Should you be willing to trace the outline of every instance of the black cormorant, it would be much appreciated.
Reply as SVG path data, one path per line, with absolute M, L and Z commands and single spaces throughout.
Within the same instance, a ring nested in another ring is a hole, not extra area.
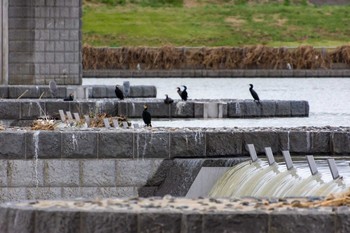
M 181 87 L 177 87 L 177 92 L 181 98 L 181 96 L 182 92 L 180 88 Z
M 167 94 L 165 94 L 166 98 L 164 99 L 164 103 L 167 104 L 172 104 L 174 102 L 173 99 L 169 98 Z
M 147 126 L 152 127 L 151 122 L 151 115 L 148 111 L 148 106 L 146 105 L 144 105 L 144 109 L 142 115 L 143 120 L 146 125 Z
M 185 86 L 183 86 L 184 88 L 181 94 L 181 96 L 182 100 L 187 101 L 188 95 L 187 91 L 187 87 Z
M 69 96 L 65 98 L 64 97 L 64 101 L 73 101 L 74 100 L 74 96 L 72 92 L 70 95 L 69 93 Z
M 125 99 L 124 98 L 124 95 L 122 91 L 118 88 L 118 85 L 117 87 L 116 85 L 115 90 L 116 97 L 120 99 L 121 100 Z
M 254 101 L 257 101 L 255 102 L 260 103 L 260 100 L 258 95 L 255 91 L 254 89 L 253 91 L 253 85 L 251 84 L 249 84 L 250 86 L 249 90 L 251 94 L 254 99 Z

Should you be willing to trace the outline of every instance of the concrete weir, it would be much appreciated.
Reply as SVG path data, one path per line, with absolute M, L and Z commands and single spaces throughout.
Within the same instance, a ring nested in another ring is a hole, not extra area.
M 33 120 L 46 115 L 46 116 L 58 118 L 59 114 L 59 110 L 74 112 L 84 115 L 89 115 L 92 113 L 105 113 L 113 116 L 118 115 L 124 115 L 130 118 L 141 118 L 144 104 L 147 104 L 153 118 L 239 118 L 282 117 L 307 117 L 309 114 L 309 105 L 307 101 L 282 101 L 280 100 L 262 101 L 258 104 L 251 100 L 222 100 L 218 101 L 212 100 L 204 100 L 176 101 L 171 105 L 164 104 L 163 100 L 152 98 L 138 98 L 121 100 L 114 98 L 107 99 L 66 101 L 62 99 L 5 99 L 0 101 L 0 120 L 13 120 L 17 121 L 28 120 Z

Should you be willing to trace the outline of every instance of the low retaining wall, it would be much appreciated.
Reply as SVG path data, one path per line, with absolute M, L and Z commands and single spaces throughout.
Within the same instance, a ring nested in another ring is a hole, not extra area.
M 176 101 L 170 105 L 164 104 L 163 100 L 159 99 L 129 99 L 121 101 L 116 99 L 86 100 L 68 101 L 47 99 L 33 100 L 4 100 L 0 101 L 0 120 L 33 120 L 45 115 L 59 119 L 59 110 L 74 112 L 79 113 L 81 117 L 84 115 L 89 115 L 99 113 L 106 113 L 112 116 L 120 115 L 124 115 L 130 118 L 141 118 L 144 104 L 147 104 L 150 112 L 153 118 L 204 118 L 204 116 L 218 118 L 240 118 L 263 117 L 305 117 L 309 115 L 309 105 L 307 101 L 292 101 L 270 100 L 262 101 L 258 104 L 251 100 L 217 100 Z
M 13 85 L 9 86 L 0 86 L 0 98 L 5 99 L 16 99 L 19 97 L 23 99 L 53 98 L 50 93 L 50 90 L 48 86 L 34 86 L 26 85 L 20 86 Z M 80 91 L 84 92 L 84 89 L 87 89 L 88 94 L 88 98 L 116 98 L 115 90 L 115 86 L 96 85 L 94 86 L 57 86 L 57 92 L 55 98 L 62 99 L 68 97 L 68 95 L 75 92 L 79 87 L 84 88 Z M 134 85 L 136 86 L 130 86 L 130 92 L 128 98 L 153 98 L 157 96 L 157 91 L 155 86 Z M 83 96 L 86 93 L 82 93 Z
M 331 69 L 309 70 L 280 70 L 258 69 L 248 69 L 226 70 L 203 70 L 199 69 L 167 70 L 83 70 L 83 78 L 140 78 L 144 77 L 151 78 L 197 78 L 206 78 L 204 77 L 210 78 L 221 77 L 234 78 L 257 77 L 278 77 L 276 78 L 283 77 L 301 78 L 310 77 L 350 77 L 350 67 L 345 66 L 349 68 L 337 69 Z
M 324 233 L 346 233 L 350 231 L 350 212 L 348 207 L 325 207 L 303 208 L 291 207 L 292 200 L 279 200 L 273 201 L 264 199 L 260 200 L 252 199 L 233 200 L 227 199 L 188 199 L 167 197 L 163 199 L 152 198 L 146 199 L 134 198 L 130 200 L 123 199 L 101 200 L 49 201 L 36 201 L 17 203 L 8 203 L 0 206 L 0 232 L 5 233 L 11 233 L 15 232 L 30 233 L 64 232 L 68 233 L 103 232 L 128 233 L 145 233 L 152 232 L 175 233 L 210 233 L 214 232 L 218 233 L 231 232 L 250 233 L 254 232 L 265 233 L 274 233 L 278 232 L 291 233 L 307 233 L 311 232 Z

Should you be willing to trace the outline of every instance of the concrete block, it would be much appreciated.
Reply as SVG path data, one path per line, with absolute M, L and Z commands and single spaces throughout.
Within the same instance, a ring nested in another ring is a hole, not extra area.
M 244 116 L 241 109 L 241 102 L 237 101 L 232 101 L 234 102 L 229 102 L 227 103 L 228 107 L 228 117 L 236 118 L 243 117 L 244 117 Z
M 131 233 L 138 232 L 137 214 L 133 213 L 111 212 L 103 211 L 105 212 L 81 212 L 81 225 L 84 226 L 84 232 L 91 232 L 108 233 L 112 232 L 117 233 Z
M 8 202 L 12 201 L 27 200 L 27 195 L 26 188 L 24 187 L 9 187 L 7 188 L 6 189 L 6 196 L 4 197 L 4 201 Z
M 322 154 L 324 153 L 329 155 L 330 151 L 331 153 L 330 136 L 330 132 L 310 132 L 310 140 L 311 145 L 310 152 L 316 154 Z
M 106 97 L 109 98 L 116 98 L 115 90 L 115 86 L 106 86 Z
M 309 210 L 305 212 L 297 211 L 289 211 L 275 212 L 270 215 L 270 232 L 273 233 L 281 232 L 290 233 L 301 233 L 314 232 L 325 233 L 334 232 L 335 226 L 336 226 L 334 214 L 329 213 L 325 213 L 321 211 L 316 210 L 312 211 L 313 210 Z
M 81 161 L 81 166 L 82 170 L 81 175 L 81 185 L 85 187 L 93 187 L 98 186 L 96 187 L 105 186 L 110 186 L 114 187 L 116 183 L 116 168 L 114 160 L 83 160 L 85 161 Z
M 169 108 L 170 107 L 162 102 L 147 102 L 129 103 L 131 102 L 127 103 L 127 116 L 132 117 L 140 118 L 142 117 L 142 113 L 144 109 L 144 105 L 147 104 L 148 108 L 148 110 L 153 117 L 169 117 L 170 113 Z
M 21 103 L 19 102 L 11 101 L 9 102 L 0 102 L 0 119 L 20 119 L 20 112 Z
M 7 160 L 0 160 L 0 187 L 7 187 Z
M 97 158 L 97 134 L 93 132 L 85 132 L 79 131 L 81 132 L 62 132 L 62 158 Z
M 8 87 L 6 86 L 0 86 L 0 97 L 1 99 L 5 99 L 8 98 L 9 92 L 8 94 L 9 90 L 8 92 Z
M 48 233 L 46 232 L 55 233 L 64 233 L 77 232 L 81 232 L 81 227 L 85 225 L 81 225 L 80 218 L 81 213 L 79 211 L 73 210 L 53 208 L 52 207 L 48 209 L 38 210 L 36 212 L 35 233 Z
M 262 105 L 257 103 L 257 102 L 247 100 L 247 101 L 242 102 L 240 105 L 241 111 L 244 115 L 246 117 L 261 117 L 262 107 Z
M 0 232 L 7 233 L 8 233 L 8 222 L 11 220 L 8 217 L 9 208 L 7 208 L 0 206 Z
M 261 116 L 264 117 L 275 117 L 276 115 L 276 101 L 268 100 L 263 100 L 265 101 L 260 101 L 262 109 L 261 110 Z
M 36 119 L 41 116 L 45 116 L 46 114 L 45 104 L 37 101 L 34 102 L 30 101 L 31 102 L 21 102 L 21 118 L 19 119 Z
M 333 153 L 338 154 L 349 154 L 350 152 L 350 133 L 344 132 L 334 132 L 332 135 L 332 141 L 333 149 Z
M 122 133 L 109 132 L 105 132 L 100 134 L 99 133 L 98 142 L 98 157 L 101 158 L 132 158 L 133 156 L 133 133 L 124 132 Z
M 275 152 L 279 152 L 280 149 L 279 144 L 279 140 L 278 133 L 276 132 L 270 132 L 259 131 L 255 132 L 244 132 L 243 135 L 243 145 L 252 144 L 254 144 L 257 154 L 261 154 L 265 152 L 264 148 L 267 147 L 271 147 L 272 150 L 275 154 Z M 245 150 L 242 151 L 245 152 Z
M 349 213 L 349 208 L 344 206 L 337 209 L 335 218 L 336 223 L 336 227 L 335 232 L 343 233 L 350 232 L 350 221 L 349 217 L 350 211 Z M 0 213 L 0 217 L 1 219 L 1 215 Z M 1 222 L 0 225 L 1 227 Z
M 148 98 L 156 98 L 157 96 L 157 90 L 155 86 L 143 86 L 143 96 L 141 97 Z
M 290 101 L 276 101 L 276 117 L 287 117 L 291 116 L 292 112 L 291 114 L 291 106 Z
M 52 117 L 59 117 L 59 115 L 58 111 L 61 110 L 66 111 L 70 111 L 69 104 L 68 102 L 60 101 L 56 100 L 58 101 L 51 100 L 46 102 L 46 107 L 47 115 L 51 116 Z
M 21 96 L 22 99 L 31 98 L 37 98 L 41 95 L 40 90 L 38 86 L 16 86 L 12 88 L 9 88 L 9 97 L 15 99 Z
M 44 200 L 57 199 L 61 199 L 61 188 L 59 187 L 37 187 L 39 188 L 34 187 L 30 187 L 26 189 L 27 195 L 27 200 L 33 200 L 40 199 Z
M 288 131 L 279 131 L 281 132 L 277 132 L 279 140 L 280 151 L 287 150 L 289 151 L 290 149 L 290 132 Z
M 238 228 L 240 233 L 263 232 L 268 232 L 268 214 L 260 212 L 248 212 L 250 213 L 244 212 L 246 213 L 219 213 L 207 214 L 203 215 L 203 220 L 202 231 L 203 233 L 220 232 L 235 232 Z
M 26 157 L 27 159 L 31 159 L 37 156 L 37 157 L 42 159 L 47 158 L 51 159 L 54 158 L 60 158 L 61 156 L 61 134 L 60 132 L 52 131 L 33 131 L 35 132 L 30 132 L 26 133 Z
M 195 102 L 194 105 L 194 117 L 197 118 L 202 118 L 204 117 L 203 112 L 204 114 L 204 102 Z
M 200 131 L 196 132 L 186 133 L 176 132 L 170 133 L 170 157 L 174 158 L 175 157 L 204 157 L 205 155 L 205 146 L 206 142 L 205 138 L 205 134 Z
M 181 213 L 173 213 L 169 212 L 165 214 L 164 213 L 144 212 L 138 214 L 138 219 L 139 233 L 158 232 L 176 233 L 180 232 L 181 228 Z
M 81 188 L 79 187 L 63 187 L 61 188 L 62 192 L 62 197 L 60 198 L 65 199 L 71 199 L 78 198 L 82 197 L 81 192 Z
M 182 217 L 181 232 L 184 233 L 202 233 L 202 222 L 203 215 L 198 213 L 183 213 Z
M 21 207 L 23 208 L 9 209 L 7 211 L 8 233 L 12 232 L 31 233 L 35 232 L 35 227 L 33 223 L 35 222 L 35 213 L 36 211 L 32 209 Z
M 117 115 L 118 111 L 117 110 L 117 106 L 114 100 L 108 99 L 107 100 L 101 101 L 102 102 L 96 101 L 96 109 L 102 113 L 105 113 L 113 116 Z
M 1 147 L 0 154 L 0 158 L 5 159 L 24 159 L 25 157 L 25 132 L 23 131 L 19 131 L 15 132 L 4 132 L 0 133 L 0 149 Z
M 309 114 L 309 106 L 307 101 L 290 101 L 291 107 L 291 114 L 293 117 L 302 116 L 308 116 Z
M 212 132 L 206 132 L 206 156 L 210 157 L 211 156 L 220 156 L 237 155 L 241 155 L 242 153 L 243 139 L 243 133 L 239 132 L 220 132 L 216 133 Z
M 148 180 L 154 176 L 159 167 L 160 163 L 155 163 L 153 159 L 138 160 L 134 160 L 118 159 L 116 162 L 116 186 L 142 186 L 146 185 Z
M 92 97 L 95 98 L 106 98 L 107 96 L 107 91 L 106 87 L 100 86 L 93 86 L 92 89 Z
M 99 187 L 98 192 L 98 197 L 103 198 L 120 198 L 133 197 L 137 196 L 137 189 L 134 187 Z
M 183 118 L 189 117 L 193 117 L 194 115 L 194 104 L 193 102 L 183 101 L 174 101 L 174 103 L 171 114 L 172 117 L 185 117 Z
M 134 158 L 169 158 L 170 154 L 169 147 L 169 133 L 165 132 L 147 132 L 143 133 L 139 133 L 135 135 L 134 142 Z
M 306 153 L 310 151 L 311 143 L 310 136 L 310 132 L 297 132 L 291 131 L 289 135 L 290 148 L 290 152 L 293 153 Z
M 58 160 L 54 159 L 56 160 L 45 160 L 44 163 L 44 185 L 47 187 L 79 186 L 80 184 L 80 167 L 79 160 Z
M 32 186 L 34 187 L 38 185 L 39 186 L 43 186 L 43 161 L 39 160 L 40 161 L 30 160 L 9 160 L 8 163 L 8 174 L 7 172 L 8 178 L 8 185 L 11 187 L 23 187 Z

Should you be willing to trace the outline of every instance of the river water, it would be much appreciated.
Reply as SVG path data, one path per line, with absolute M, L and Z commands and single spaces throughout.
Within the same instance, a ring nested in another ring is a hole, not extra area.
M 131 85 L 154 85 L 157 89 L 157 98 L 164 98 L 165 94 L 174 99 L 180 99 L 176 91 L 176 87 L 183 85 L 187 85 L 188 91 L 189 99 L 252 99 L 249 90 L 249 84 L 252 83 L 261 100 L 308 100 L 310 108 L 310 113 L 309 117 L 295 118 L 271 118 L 249 119 L 152 119 L 152 125 L 162 127 L 204 127 L 208 128 L 217 127 L 287 127 L 310 126 L 350 126 L 350 79 L 346 78 L 134 78 L 130 79 L 118 78 L 105 78 L 91 79 L 85 78 L 82 85 L 122 85 L 124 81 L 129 81 Z M 135 122 L 141 122 L 141 120 L 132 120 Z

